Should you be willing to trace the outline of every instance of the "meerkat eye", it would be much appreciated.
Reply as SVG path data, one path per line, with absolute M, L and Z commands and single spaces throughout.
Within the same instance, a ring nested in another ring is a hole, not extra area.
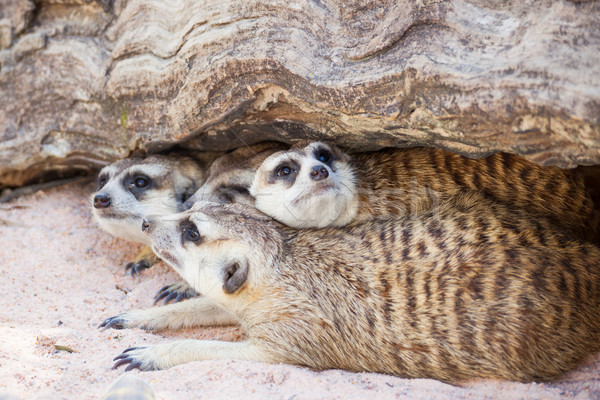
M 293 171 L 289 166 L 284 165 L 277 167 L 277 176 L 279 176 L 281 177 L 290 175 Z
M 198 231 L 197 227 L 191 222 L 190 221 L 186 221 L 181 227 L 182 233 L 182 238 L 183 242 L 189 241 L 190 242 L 197 243 L 201 240 L 201 236 Z
M 199 233 L 195 227 L 191 228 L 185 228 L 183 231 L 183 239 L 186 241 L 196 242 L 199 241 L 200 237 Z
M 148 178 L 144 176 L 138 176 L 134 178 L 132 185 L 136 187 L 137 188 L 143 188 L 147 186 L 148 186 L 149 182 L 149 178 Z
M 317 154 L 317 158 L 320 162 L 325 163 L 326 163 L 331 160 L 331 155 L 328 151 L 324 150 L 320 150 Z

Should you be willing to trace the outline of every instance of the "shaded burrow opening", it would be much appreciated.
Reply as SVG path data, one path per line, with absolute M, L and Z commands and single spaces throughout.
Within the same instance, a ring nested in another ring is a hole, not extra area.
M 111 162 L 100 158 L 91 158 L 81 154 L 76 154 L 61 160 L 53 159 L 46 160 L 22 171 L 9 171 L 2 176 L 2 182 L 21 181 L 26 183 L 22 185 L 0 185 L 0 202 L 6 202 L 27 194 L 76 181 L 90 182 L 95 180 L 99 171 Z M 174 145 L 155 146 L 153 150 L 137 149 L 131 152 L 128 156 L 144 157 L 151 154 L 167 154 L 174 151 L 179 152 L 203 153 L 212 151 L 223 152 L 265 141 L 278 141 L 289 145 L 298 140 L 324 140 L 328 139 L 311 128 L 304 126 L 299 128 L 283 124 L 271 126 L 271 130 L 265 130 L 264 126 L 245 128 L 243 135 L 231 129 L 228 133 L 217 138 L 206 135 L 198 139 Z M 587 189 L 596 207 L 600 211 L 600 164 L 590 166 L 579 166 L 573 169 L 583 177 Z M 338 146 L 347 151 L 376 151 L 383 147 L 375 145 L 362 147 L 357 149 L 346 139 L 335 142 Z M 409 147 L 418 147 L 414 143 L 407 141 L 399 145 L 390 147 L 404 148 Z

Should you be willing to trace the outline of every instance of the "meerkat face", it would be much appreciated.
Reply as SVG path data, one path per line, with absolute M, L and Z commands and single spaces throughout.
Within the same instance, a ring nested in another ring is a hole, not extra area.
M 150 217 L 142 223 L 142 229 L 149 238 L 154 252 L 177 271 L 180 275 L 198 291 L 208 298 L 218 301 L 228 301 L 235 294 L 260 279 L 261 271 L 269 267 L 280 250 L 280 232 L 271 224 L 273 220 L 251 207 L 238 204 L 222 204 L 203 202 L 198 202 L 189 210 L 176 214 L 158 217 Z
M 161 215 L 170 214 L 182 210 L 184 201 L 191 196 L 204 179 L 204 172 L 193 160 L 183 157 L 174 157 L 155 155 L 142 159 L 129 159 L 118 161 L 102 169 L 99 174 L 97 191 L 92 195 L 93 214 L 101 228 L 114 235 L 124 239 L 148 244 L 147 236 L 142 233 L 140 229 L 143 218 L 149 215 Z
M 259 210 L 285 224 L 297 228 L 320 228 L 328 226 L 344 226 L 354 218 L 358 209 L 358 192 L 355 175 L 348 156 L 335 147 L 321 142 L 314 142 L 302 148 L 293 148 L 288 151 L 276 153 L 266 159 L 256 172 L 250 191 L 251 195 L 255 197 L 255 205 Z
M 254 200 L 249 192 L 249 187 L 254 177 L 255 169 L 241 168 L 232 168 L 225 171 L 220 171 L 216 168 L 211 168 L 211 172 L 205 183 L 185 202 L 184 209 L 189 209 L 197 202 L 205 201 L 206 202 L 214 202 L 223 204 L 230 203 L 237 203 L 250 205 L 254 205 Z
M 283 149 L 285 145 L 275 142 L 265 142 L 237 149 L 216 159 L 211 165 L 205 182 L 192 197 L 185 202 L 184 209 L 190 209 L 194 203 L 201 201 L 221 203 L 236 203 L 254 205 L 254 199 L 249 192 L 256 170 L 266 158 L 275 152 Z

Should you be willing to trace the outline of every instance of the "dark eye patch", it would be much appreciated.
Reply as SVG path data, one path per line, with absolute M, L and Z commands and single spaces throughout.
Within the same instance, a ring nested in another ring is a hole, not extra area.
M 219 192 L 217 196 L 220 203 L 224 203 L 226 204 L 233 203 L 234 201 L 234 197 L 232 193 L 230 191 L 226 190 L 219 190 Z
M 108 174 L 104 173 L 105 174 L 100 174 L 97 179 L 97 186 L 96 190 L 98 191 L 104 187 L 108 181 Z
M 332 152 L 325 148 L 321 147 L 320 147 L 316 149 L 315 149 L 313 153 L 314 157 L 320 162 L 329 166 L 335 161 L 335 157 Z
M 250 197 L 249 188 L 239 185 L 232 185 L 230 186 L 223 186 L 218 189 L 218 194 L 219 200 L 223 203 L 234 203 L 237 197 L 241 196 L 246 197 Z
M 228 190 L 229 189 L 238 193 L 246 196 L 250 195 L 250 193 L 248 187 L 243 186 L 239 185 L 231 185 L 233 186 L 228 186 Z
M 279 163 L 273 170 L 269 178 L 269 183 L 273 183 L 277 181 L 287 182 L 291 184 L 295 182 L 297 176 L 300 169 L 299 165 L 296 161 L 292 160 L 287 160 Z
M 150 188 L 154 188 L 155 185 L 155 181 L 146 175 L 138 173 L 134 173 L 125 175 L 121 181 L 124 188 L 130 192 L 139 202 L 143 199 L 145 194 Z
M 199 244 L 202 240 L 202 236 L 200 235 L 198 230 L 195 224 L 189 220 L 185 220 L 180 223 L 180 228 L 182 244 L 183 246 L 187 242 L 191 242 L 195 244 Z

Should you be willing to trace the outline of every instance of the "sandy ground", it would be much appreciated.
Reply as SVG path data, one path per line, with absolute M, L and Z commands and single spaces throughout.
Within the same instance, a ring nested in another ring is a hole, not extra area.
M 55 399 L 100 398 L 123 372 L 123 368 L 111 371 L 112 359 L 127 347 L 154 343 L 186 337 L 239 341 L 243 334 L 236 328 L 200 329 L 155 334 L 137 330 L 98 330 L 97 325 L 106 318 L 127 310 L 152 306 L 152 297 L 159 288 L 176 280 L 178 276 L 162 263 L 134 278 L 124 274 L 124 265 L 134 257 L 140 247 L 112 237 L 100 230 L 93 220 L 87 199 L 93 190 L 91 184 L 72 184 L 67 187 L 49 190 L 0 205 L 0 337 L 0 400 L 10 395 L 25 399 Z M 149 383 L 158 399 L 195 398 L 306 399 L 386 399 L 407 398 L 474 399 L 503 398 L 536 399 L 585 399 L 600 398 L 600 354 L 596 354 L 560 381 L 543 384 L 528 384 L 477 380 L 454 386 L 431 380 L 407 379 L 372 373 L 353 373 L 337 370 L 319 372 L 288 365 L 274 365 L 230 360 L 193 362 L 162 371 L 128 372 Z M 64 346 L 74 351 L 57 350 L 56 346 Z

